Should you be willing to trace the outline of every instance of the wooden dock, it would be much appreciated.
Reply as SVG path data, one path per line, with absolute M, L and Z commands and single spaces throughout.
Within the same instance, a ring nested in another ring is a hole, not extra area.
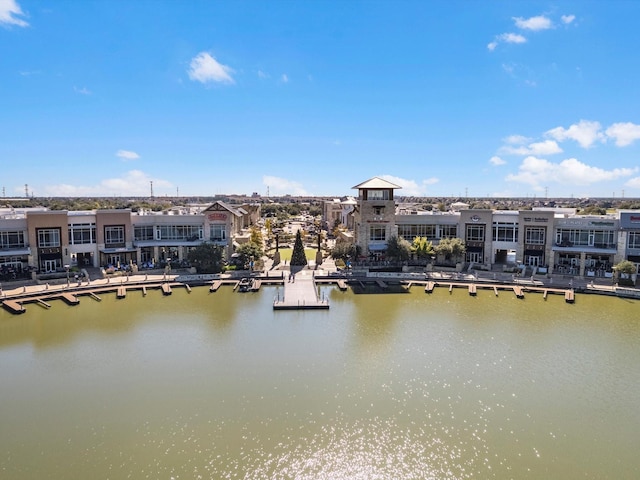
M 523 299 L 524 297 L 524 290 L 522 286 L 515 286 L 515 285 L 512 287 L 515 295 L 517 299 Z
M 72 305 L 73 306 L 79 304 L 79 300 L 76 295 L 67 292 L 63 292 L 61 296 L 61 297 L 68 305 Z
M 2 304 L 4 308 L 12 313 L 17 314 L 21 314 L 26 312 L 26 309 L 23 305 L 17 301 L 13 300 L 3 300 Z
M 329 301 L 318 298 L 315 281 L 310 271 L 301 271 L 296 274 L 291 281 L 284 283 L 284 295 L 274 300 L 273 307 L 274 310 L 295 310 L 318 309 L 329 309 Z
M 116 297 L 119 299 L 123 299 L 126 297 L 127 291 L 126 287 L 125 287 L 121 285 L 117 288 Z
M 575 299 L 575 294 L 573 289 L 569 290 L 566 290 L 565 293 L 565 301 L 568 303 L 574 303 Z
M 163 295 L 167 296 L 172 294 L 171 286 L 168 283 L 164 282 L 161 287 Z
M 476 296 L 477 292 L 477 288 L 475 284 L 471 283 L 473 284 L 469 284 L 468 289 L 469 295 L 474 296 Z
M 219 289 L 222 284 L 222 281 L 220 280 L 214 280 L 211 284 L 209 290 L 211 292 L 215 292 Z
M 425 287 L 425 293 L 432 293 L 436 285 L 436 283 L 432 281 L 427 281 Z

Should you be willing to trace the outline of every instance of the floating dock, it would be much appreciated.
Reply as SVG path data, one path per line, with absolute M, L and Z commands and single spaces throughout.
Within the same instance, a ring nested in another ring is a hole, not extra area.
M 12 300 L 5 300 L 1 303 L 4 308 L 12 313 L 17 314 L 21 314 L 26 312 L 26 308 L 20 303 L 16 301 Z
M 76 305 L 80 303 L 79 300 L 76 295 L 67 292 L 63 292 L 61 296 L 62 299 L 69 305 L 75 306 Z

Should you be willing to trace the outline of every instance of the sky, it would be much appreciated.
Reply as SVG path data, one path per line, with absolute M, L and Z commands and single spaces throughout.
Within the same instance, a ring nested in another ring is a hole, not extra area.
M 640 197 L 640 36 L 637 25 L 640 1 L 409 1 L 310 0 L 306 1 L 0 0 L 0 197 L 107 196 L 169 196 L 207 196 L 233 194 L 341 196 L 358 194 L 352 187 L 372 177 L 382 177 L 402 187 L 397 195 L 471 197 Z

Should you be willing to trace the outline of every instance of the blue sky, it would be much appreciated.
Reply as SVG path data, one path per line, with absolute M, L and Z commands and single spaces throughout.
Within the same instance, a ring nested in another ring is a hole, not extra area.
M 356 193 L 351 187 L 373 176 L 381 176 L 403 187 L 399 194 L 429 196 L 640 197 L 640 36 L 637 25 L 640 2 L 628 1 L 323 1 L 130 1 L 0 0 L 0 186 L 7 196 L 24 196 L 26 183 L 34 196 L 148 196 L 152 181 L 155 196 L 235 194 L 347 195 Z

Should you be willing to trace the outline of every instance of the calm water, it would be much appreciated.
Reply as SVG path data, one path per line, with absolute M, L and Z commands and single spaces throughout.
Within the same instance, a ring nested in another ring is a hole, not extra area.
M 640 302 L 583 295 L 571 306 L 560 296 L 529 295 L 521 301 L 508 292 L 479 291 L 475 299 L 462 290 L 437 289 L 431 296 L 415 286 L 409 294 L 363 295 L 322 288 L 332 301 L 330 311 L 274 312 L 270 306 L 277 288 L 265 288 L 259 293 L 238 294 L 225 286 L 215 294 L 198 287 L 190 293 L 177 288 L 169 298 L 156 291 L 130 293 L 124 301 L 105 294 L 101 303 L 82 296 L 80 307 L 69 307 L 56 300 L 49 311 L 32 304 L 22 317 L 0 311 L 0 478 L 13 479 L 146 479 L 633 479 L 640 478 Z

